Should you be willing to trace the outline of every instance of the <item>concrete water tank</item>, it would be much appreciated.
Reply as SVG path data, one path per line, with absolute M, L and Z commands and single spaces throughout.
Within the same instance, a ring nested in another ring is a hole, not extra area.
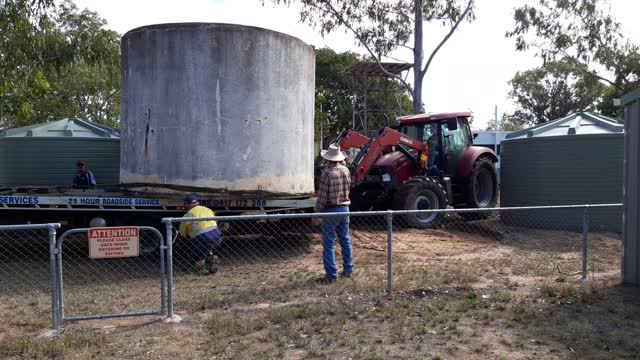
M 129 31 L 122 37 L 121 180 L 123 184 L 156 185 L 160 190 L 164 185 L 191 187 L 203 189 L 249 192 L 256 191 L 289 194 L 313 193 L 315 55 L 312 47 L 298 39 L 281 33 L 259 28 L 227 24 L 203 23 L 150 25 Z

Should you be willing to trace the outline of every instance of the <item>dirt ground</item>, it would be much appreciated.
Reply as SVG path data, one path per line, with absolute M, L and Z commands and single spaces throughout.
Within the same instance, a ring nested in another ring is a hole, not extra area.
M 214 275 L 197 275 L 186 272 L 185 259 L 177 256 L 175 280 L 175 314 L 182 322 L 170 324 L 157 316 L 66 323 L 60 332 L 50 332 L 50 297 L 46 291 L 16 291 L 0 294 L 0 356 L 4 358 L 133 358 L 244 359 L 248 358 L 321 359 L 623 359 L 640 358 L 640 292 L 620 286 L 620 234 L 589 233 L 589 271 L 586 282 L 581 280 L 582 233 L 518 228 L 489 220 L 448 226 L 437 230 L 394 229 L 393 241 L 393 296 L 387 295 L 387 233 L 380 223 L 353 223 L 352 232 L 356 269 L 354 276 L 329 285 L 317 284 L 314 280 L 322 275 L 321 236 L 316 232 L 297 233 L 283 229 L 268 238 L 228 237 L 221 271 Z M 135 263 L 119 263 L 108 269 L 98 262 L 91 276 L 72 278 L 64 293 L 67 316 L 159 309 L 160 303 L 156 261 L 134 265 L 142 270 L 139 277 L 116 278 L 116 272 Z

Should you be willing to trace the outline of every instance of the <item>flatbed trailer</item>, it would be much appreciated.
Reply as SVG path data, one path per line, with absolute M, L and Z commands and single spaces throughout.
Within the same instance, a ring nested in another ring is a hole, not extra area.
M 74 189 L 66 187 L 0 187 L 0 224 L 15 224 L 59 222 L 66 228 L 80 228 L 94 226 L 98 223 L 102 226 L 153 226 L 163 231 L 161 218 L 180 216 L 186 212 L 182 199 L 186 192 L 173 190 L 165 193 L 151 192 L 144 188 L 134 189 L 119 187 L 92 189 Z M 239 193 L 223 192 L 200 194 L 202 204 L 214 210 L 217 215 L 228 215 L 312 212 L 316 199 L 310 195 L 289 195 L 254 192 Z

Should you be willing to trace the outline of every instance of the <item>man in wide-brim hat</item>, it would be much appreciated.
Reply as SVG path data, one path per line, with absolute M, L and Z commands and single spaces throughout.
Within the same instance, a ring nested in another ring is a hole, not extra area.
M 321 152 L 321 156 L 325 159 L 327 165 L 320 178 L 315 211 L 319 213 L 348 213 L 350 204 L 349 195 L 351 183 L 351 176 L 348 168 L 342 164 L 346 157 L 337 144 L 331 144 L 329 149 Z M 336 281 L 338 277 L 335 255 L 335 242 L 337 237 L 342 250 L 343 266 L 342 277 L 351 277 L 354 268 L 351 242 L 349 236 L 349 215 L 332 215 L 323 217 L 322 227 L 323 243 L 323 263 L 326 274 L 320 282 L 328 283 Z

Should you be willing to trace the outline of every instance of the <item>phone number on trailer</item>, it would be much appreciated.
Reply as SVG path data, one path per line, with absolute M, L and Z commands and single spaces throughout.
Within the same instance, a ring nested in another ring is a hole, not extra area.
M 202 205 L 220 208 L 233 207 L 263 207 L 267 206 L 267 200 L 204 200 L 200 202 Z

